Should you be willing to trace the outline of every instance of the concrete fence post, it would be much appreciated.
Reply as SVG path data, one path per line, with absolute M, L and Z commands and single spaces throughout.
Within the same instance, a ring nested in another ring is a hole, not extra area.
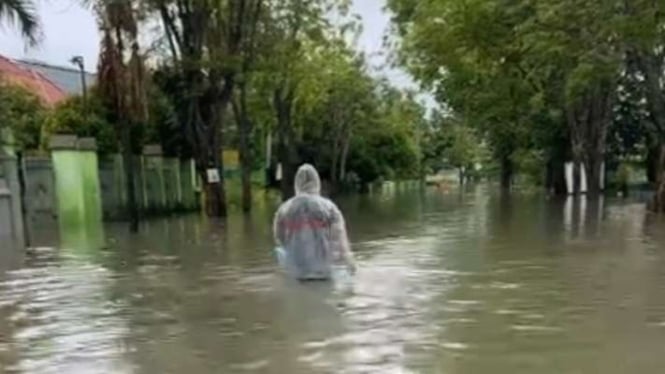
M 180 174 L 183 208 L 187 210 L 195 210 L 198 208 L 198 204 L 196 180 L 197 176 L 193 160 L 189 159 L 180 161 Z
M 14 155 L 3 155 L 0 150 L 0 243 L 9 243 L 8 247 L 13 250 L 18 249 L 22 249 L 26 246 L 25 239 L 24 223 L 21 203 L 21 199 L 20 186 L 18 178 L 17 160 Z
M 143 173 L 148 212 L 163 212 L 167 206 L 166 195 L 163 172 L 163 159 L 161 146 L 157 145 L 146 145 L 143 150 Z

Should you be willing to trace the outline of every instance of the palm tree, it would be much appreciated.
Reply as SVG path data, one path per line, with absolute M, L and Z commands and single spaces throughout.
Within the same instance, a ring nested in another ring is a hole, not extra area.
M 139 51 L 138 32 L 138 22 L 133 0 L 96 0 L 93 5 L 98 18 L 99 29 L 102 35 L 100 46 L 98 85 L 102 96 L 116 125 L 116 130 L 122 151 L 127 195 L 127 214 L 130 221 L 130 231 L 137 232 L 140 213 L 137 198 L 136 178 L 134 171 L 133 127 L 139 126 L 147 121 L 146 75 L 143 58 Z
M 24 39 L 31 45 L 37 44 L 40 36 L 40 26 L 34 3 L 32 0 L 0 0 L 0 20 L 4 23 L 18 27 Z

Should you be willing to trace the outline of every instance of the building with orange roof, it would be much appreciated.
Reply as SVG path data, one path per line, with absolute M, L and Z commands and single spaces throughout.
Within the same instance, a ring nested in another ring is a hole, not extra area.
M 35 69 L 30 68 L 20 64 L 9 58 L 0 55 L 0 79 L 8 83 L 23 87 L 41 99 L 45 106 L 52 107 L 67 98 L 68 94 L 61 88 L 43 74 Z

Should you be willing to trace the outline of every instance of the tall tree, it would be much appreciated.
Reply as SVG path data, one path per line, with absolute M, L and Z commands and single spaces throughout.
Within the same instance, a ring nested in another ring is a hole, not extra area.
M 206 212 L 212 216 L 225 216 L 227 212 L 223 159 L 221 155 L 223 148 L 223 125 L 226 119 L 227 108 L 232 98 L 239 72 L 244 49 L 254 44 L 247 42 L 256 27 L 262 0 L 230 0 L 226 1 L 198 0 L 147 0 L 150 9 L 158 15 L 163 25 L 170 54 L 170 60 L 174 72 L 183 90 L 184 100 L 181 118 L 185 123 L 186 134 L 195 157 L 198 172 L 205 182 L 204 187 Z M 219 176 L 219 180 L 208 180 L 208 170 L 214 170 Z
M 598 0 L 538 0 L 526 2 L 503 0 L 434 0 L 423 2 L 408 0 L 389 0 L 389 8 L 394 11 L 393 21 L 396 33 L 402 38 L 399 47 L 401 60 L 421 82 L 437 90 L 439 99 L 451 108 L 468 123 L 481 126 L 502 163 L 502 185 L 507 188 L 512 171 L 512 155 L 517 148 L 543 146 L 532 138 L 540 126 L 553 124 L 564 127 L 569 141 L 570 157 L 586 166 L 590 193 L 598 194 L 600 175 L 604 158 L 607 130 L 611 122 L 623 54 L 622 39 L 618 33 L 622 20 L 615 3 Z M 559 136 L 551 136 L 552 144 L 557 144 Z M 547 152 L 552 155 L 563 152 Z M 539 140 L 548 139 L 539 135 Z
M 532 112 L 528 104 L 537 90 L 537 84 L 531 75 L 524 57 L 526 51 L 518 36 L 519 25 L 527 20 L 531 13 L 524 5 L 497 0 L 487 1 L 471 1 L 439 0 L 421 4 L 408 0 L 390 0 L 388 4 L 393 13 L 394 29 L 400 39 L 398 43 L 398 61 L 405 65 L 424 86 L 434 91 L 438 100 L 446 107 L 452 109 L 463 123 L 476 128 L 487 138 L 501 167 L 501 187 L 508 190 L 514 174 L 513 155 L 516 150 L 528 143 L 528 129 Z
M 635 65 L 643 78 L 643 89 L 652 125 L 649 129 L 649 137 L 657 147 L 648 147 L 648 149 L 656 148 L 652 158 L 657 160 L 654 173 L 656 177 L 656 193 L 651 207 L 658 212 L 665 212 L 665 87 L 663 83 L 665 76 L 665 4 L 659 1 L 636 0 L 636 1 L 623 1 L 623 11 L 626 16 L 623 30 L 627 35 L 628 44 L 627 61 Z
M 318 45 L 325 42 L 330 29 L 330 24 L 326 18 L 326 13 L 331 7 L 348 5 L 346 1 L 322 0 L 273 0 L 269 4 L 271 19 L 266 24 L 266 30 L 271 48 L 265 51 L 269 70 L 273 72 L 270 77 L 268 85 L 271 89 L 271 98 L 276 120 L 277 144 L 277 158 L 282 168 L 281 192 L 284 199 L 293 195 L 293 180 L 298 162 L 296 116 L 300 114 L 298 110 L 307 102 L 306 98 L 307 86 L 304 78 L 309 77 L 313 67 L 310 63 L 308 54 L 316 50 Z
M 112 120 L 115 125 L 121 147 L 125 177 L 127 200 L 127 211 L 130 221 L 130 230 L 134 232 L 138 231 L 140 212 L 137 196 L 134 158 L 136 143 L 132 136 L 135 127 L 146 123 L 148 115 L 146 93 L 146 76 L 143 59 L 140 53 L 138 25 L 135 4 L 130 0 L 99 0 L 93 5 L 98 17 L 98 24 L 102 35 L 100 50 L 98 83 L 101 95 L 107 106 Z
M 573 160 L 583 163 L 586 168 L 589 191 L 593 196 L 599 193 L 602 167 L 605 157 L 606 140 L 609 127 L 613 119 L 613 108 L 616 102 L 624 51 L 619 33 L 622 19 L 614 3 L 598 0 L 591 1 L 569 0 L 559 0 L 555 2 L 538 1 L 532 23 L 527 28 L 525 38 L 528 46 L 533 48 L 530 54 L 534 57 L 534 64 L 542 71 L 553 72 L 556 68 L 563 73 L 563 86 L 560 92 L 571 143 Z
M 247 23 L 248 30 L 240 48 L 240 69 L 237 84 L 237 94 L 235 99 L 232 103 L 238 129 L 238 146 L 241 170 L 242 197 L 241 205 L 243 212 L 250 212 L 252 203 L 251 175 L 253 168 L 253 146 L 252 141 L 254 137 L 255 122 L 250 113 L 249 90 L 253 89 L 251 85 L 257 57 L 258 49 L 264 47 L 266 27 L 265 26 L 266 16 L 264 16 L 263 0 L 257 0 L 254 4 L 251 17 L 252 22 Z

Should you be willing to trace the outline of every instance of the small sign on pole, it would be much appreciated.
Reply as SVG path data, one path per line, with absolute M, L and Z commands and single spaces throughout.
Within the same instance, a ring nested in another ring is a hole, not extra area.
M 209 184 L 221 183 L 220 182 L 220 178 L 218 169 L 214 168 L 210 168 L 208 169 L 207 170 L 207 180 Z
M 277 181 L 281 181 L 282 177 L 282 166 L 280 162 L 277 166 L 275 174 L 275 178 Z

